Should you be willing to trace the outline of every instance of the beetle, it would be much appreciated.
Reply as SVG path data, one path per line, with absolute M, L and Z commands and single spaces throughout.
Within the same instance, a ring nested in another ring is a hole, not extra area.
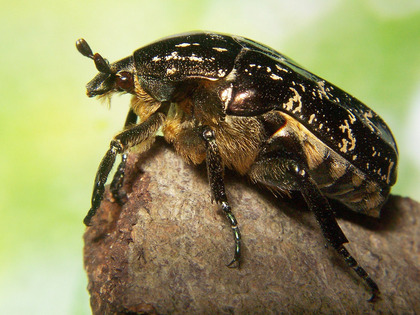
M 114 137 L 100 164 L 95 178 L 90 210 L 83 221 L 88 226 L 103 200 L 106 181 L 118 154 L 122 157 L 111 184 L 111 190 L 116 200 L 123 182 L 128 150 L 140 146 L 144 152 L 150 147 L 160 130 L 164 137 L 187 162 L 194 164 L 206 163 L 212 198 L 220 205 L 232 228 L 235 243 L 234 256 L 228 267 L 239 266 L 241 254 L 241 233 L 226 195 L 223 174 L 226 167 L 249 177 L 252 182 L 262 184 L 275 191 L 287 194 L 292 191 L 300 192 L 319 224 L 326 240 L 367 285 L 372 293 L 370 301 L 376 300 L 380 292 L 376 283 L 348 252 L 344 245 L 348 241 L 338 224 L 328 199 L 337 200 L 353 211 L 377 218 L 396 180 L 398 153 L 396 143 L 390 130 L 378 115 L 358 100 L 334 85 L 306 70 L 289 58 L 264 45 L 244 37 L 206 32 L 195 32 L 175 35 L 162 39 L 136 50 L 133 54 L 111 64 L 99 54 L 93 54 L 85 39 L 79 39 L 75 44 L 81 54 L 94 60 L 98 73 L 86 86 L 88 96 L 109 97 L 116 92 L 132 94 L 131 104 L 123 130 Z

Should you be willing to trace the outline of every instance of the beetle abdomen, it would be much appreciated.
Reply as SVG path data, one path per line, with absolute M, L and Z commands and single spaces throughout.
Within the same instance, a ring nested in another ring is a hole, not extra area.
M 349 162 L 335 152 L 327 150 L 327 154 L 320 164 L 310 170 L 312 176 L 320 189 L 325 196 L 339 201 L 354 211 L 375 217 L 379 217 L 380 211 L 388 196 L 389 192 L 389 188 L 383 188 L 376 182 L 370 179 L 361 171 Z M 309 151 L 304 151 L 307 155 Z
M 272 137 L 280 137 L 284 135 L 293 135 L 298 141 L 312 177 L 321 191 L 325 196 L 339 201 L 354 211 L 378 218 L 380 209 L 387 199 L 390 189 L 387 187 L 383 188 L 378 182 L 371 178 L 324 143 L 304 126 L 292 117 L 282 112 L 277 112 L 286 119 L 286 124 L 281 127 Z

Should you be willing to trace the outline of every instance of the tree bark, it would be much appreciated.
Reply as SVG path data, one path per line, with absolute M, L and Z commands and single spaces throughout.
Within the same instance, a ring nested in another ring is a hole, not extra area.
M 264 189 L 251 184 L 243 177 L 227 172 L 226 183 L 228 197 L 242 233 L 243 256 L 240 269 L 225 267 L 233 257 L 234 243 L 232 232 L 224 215 L 216 204 L 212 204 L 204 166 L 194 167 L 187 165 L 163 141 L 158 141 L 147 154 L 130 154 L 124 187 L 126 197 L 122 205 L 116 204 L 108 190 L 100 208 L 85 233 L 84 263 L 88 276 L 93 314 L 159 313 L 205 314 L 280 313 L 362 313 L 366 312 L 405 313 L 420 313 L 419 224 L 420 204 L 408 198 L 392 196 L 384 207 L 380 221 L 338 208 L 339 223 L 350 242 L 346 247 L 377 283 L 381 291 L 381 298 L 375 303 L 368 303 L 369 291 L 360 279 L 331 248 L 325 248 L 325 241 L 314 218 L 298 194 L 291 199 L 276 197 Z

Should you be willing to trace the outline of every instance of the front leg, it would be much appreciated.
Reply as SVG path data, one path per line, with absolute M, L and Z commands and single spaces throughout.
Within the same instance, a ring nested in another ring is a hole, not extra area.
M 151 138 L 157 131 L 165 119 L 165 115 L 161 113 L 155 113 L 142 123 L 134 126 L 123 131 L 114 137 L 110 144 L 110 148 L 106 153 L 100 164 L 95 178 L 90 210 L 88 212 L 84 220 L 85 225 L 89 226 L 93 216 L 94 216 L 102 201 L 105 189 L 105 184 L 109 174 L 115 162 L 117 154 L 121 154 L 125 152 L 129 149 Z
M 121 205 L 121 200 L 123 196 L 120 195 L 120 190 L 123 184 L 127 159 L 127 154 L 123 153 L 121 158 L 121 161 L 115 173 L 112 181 L 110 187 L 111 192 L 114 199 Z M 136 124 L 138 117 L 135 113 L 131 107 L 128 112 L 124 126 L 124 131 Z
M 235 247 L 234 256 L 231 262 L 226 266 L 231 267 L 239 267 L 241 254 L 241 237 L 239 228 L 235 217 L 231 211 L 231 208 L 227 200 L 223 176 L 224 169 L 215 138 L 214 132 L 209 127 L 205 126 L 202 133 L 202 136 L 206 143 L 206 159 L 207 171 L 213 200 L 220 204 L 232 228 L 235 242 Z

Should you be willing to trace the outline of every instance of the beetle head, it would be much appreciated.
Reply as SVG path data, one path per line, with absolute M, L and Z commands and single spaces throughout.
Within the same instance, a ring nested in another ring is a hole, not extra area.
M 104 96 L 114 92 L 121 92 L 134 93 L 134 74 L 133 57 L 127 57 L 111 64 L 98 53 L 93 54 L 91 49 L 87 42 L 83 39 L 76 40 L 76 47 L 81 54 L 93 60 L 97 69 L 99 72 L 86 86 L 87 90 L 87 94 L 89 97 L 98 96 Z

